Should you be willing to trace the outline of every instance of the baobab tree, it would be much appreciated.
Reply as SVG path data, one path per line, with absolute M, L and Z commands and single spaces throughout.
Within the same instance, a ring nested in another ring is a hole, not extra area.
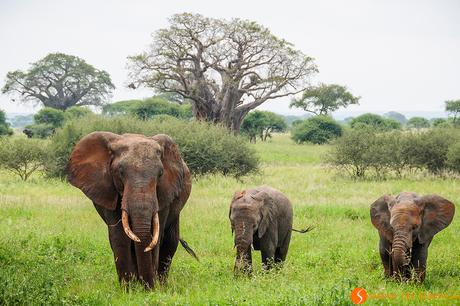
M 236 132 L 239 131 L 242 120 L 249 111 L 269 100 L 299 93 L 309 87 L 309 79 L 317 70 L 312 58 L 295 49 L 292 44 L 276 37 L 266 28 L 254 22 L 238 19 L 227 20 L 210 18 L 197 14 L 184 13 L 171 16 L 169 27 L 156 31 L 153 35 L 153 41 L 146 52 L 129 57 L 130 77 L 134 86 L 144 86 L 160 92 L 170 92 L 179 94 L 192 104 L 193 113 L 196 118 L 222 124 Z
M 82 59 L 78 57 L 61 53 L 51 53 L 39 61 L 32 63 L 30 69 L 24 72 L 20 70 L 8 72 L 6 76 L 6 83 L 2 89 L 2 93 L 10 94 L 18 98 L 22 102 L 31 102 L 41 104 L 45 106 L 61 110 L 65 110 L 73 106 L 83 106 L 90 105 L 101 106 L 106 102 L 112 91 L 115 88 L 111 81 L 109 74 L 105 71 L 96 69 Z

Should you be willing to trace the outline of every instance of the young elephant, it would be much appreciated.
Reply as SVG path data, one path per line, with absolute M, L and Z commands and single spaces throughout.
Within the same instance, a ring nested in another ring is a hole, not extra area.
M 235 238 L 234 242 L 237 250 L 237 254 L 235 264 L 235 273 L 241 272 L 251 272 L 252 268 L 251 245 L 256 250 L 260 250 L 262 254 L 262 260 L 265 268 L 271 268 L 273 263 L 280 263 L 285 260 L 288 250 L 291 234 L 293 213 L 291 203 L 282 193 L 275 189 L 268 186 L 262 186 L 254 189 L 250 189 L 235 193 L 230 208 L 229 216 L 231 223 L 232 230 L 235 234 Z M 300 232 L 310 231 L 309 229 Z
M 379 249 L 382 262 L 384 269 L 385 277 L 395 276 L 401 279 L 405 279 L 410 278 L 412 267 L 415 271 L 415 276 L 418 281 L 423 282 L 425 277 L 426 265 L 428 253 L 428 248 L 435 234 L 447 227 L 451 222 L 453 218 L 455 210 L 454 204 L 447 200 L 437 195 L 430 195 L 419 197 L 416 193 L 404 192 L 395 197 L 388 195 L 383 196 L 373 203 L 370 210 L 371 220 L 373 224 L 378 230 L 380 238 L 380 244 Z

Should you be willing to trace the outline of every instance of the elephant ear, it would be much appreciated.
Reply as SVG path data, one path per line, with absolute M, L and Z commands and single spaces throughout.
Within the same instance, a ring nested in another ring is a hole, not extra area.
M 422 222 L 419 233 L 418 237 L 420 243 L 424 243 L 428 241 L 436 234 L 440 231 L 447 227 L 451 222 L 454 216 L 455 211 L 455 207 L 453 203 L 448 200 L 437 195 L 428 195 L 420 198 L 416 201 L 417 205 L 422 206 L 423 213 Z
M 184 189 L 188 190 L 188 195 L 191 190 L 191 185 L 189 177 L 189 172 L 188 168 L 182 159 L 177 145 L 172 138 L 164 134 L 159 134 L 152 137 L 151 138 L 161 146 L 163 150 L 161 158 L 163 166 L 163 174 L 158 183 L 157 187 L 158 193 L 157 195 L 160 202 L 164 201 L 167 203 L 171 203 L 176 198 L 180 196 Z M 185 201 L 188 199 L 182 199 Z
M 378 231 L 380 235 L 384 236 L 388 241 L 393 241 L 393 230 L 390 224 L 391 215 L 389 210 L 394 204 L 395 198 L 389 195 L 384 195 L 378 199 L 371 205 L 370 210 L 371 221 L 374 226 Z
M 96 204 L 110 210 L 115 210 L 117 205 L 118 197 L 118 193 L 113 182 L 113 179 L 110 168 L 112 157 L 112 153 L 110 149 L 110 143 L 120 138 L 120 136 L 109 132 L 93 132 L 84 137 L 77 143 L 72 152 L 67 167 L 67 178 L 72 185 L 82 190 L 84 194 Z
M 273 200 L 270 196 L 266 191 L 262 190 L 250 196 L 252 198 L 260 203 L 259 211 L 260 217 L 260 221 L 258 227 L 258 237 L 261 238 L 265 233 L 272 222 L 274 222 L 274 218 L 276 206 Z

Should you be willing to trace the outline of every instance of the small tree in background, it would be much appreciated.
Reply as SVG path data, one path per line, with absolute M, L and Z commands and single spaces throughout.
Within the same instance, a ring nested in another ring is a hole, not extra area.
M 299 99 L 293 99 L 289 106 L 303 109 L 305 111 L 318 115 L 327 115 L 337 110 L 342 107 L 346 107 L 353 104 L 359 104 L 360 97 L 355 97 L 348 91 L 346 87 L 335 84 L 321 84 L 318 86 L 305 90 Z
M 350 120 L 350 125 L 353 129 L 365 127 L 372 128 L 378 131 L 383 131 L 396 130 L 401 128 L 401 124 L 395 120 L 391 119 L 386 119 L 379 115 L 370 113 L 366 113 Z
M 47 143 L 43 140 L 14 137 L 0 140 L 0 167 L 1 167 L 19 176 L 25 182 L 30 176 L 30 175 L 43 166 L 44 161 L 47 160 L 48 153 L 47 150 Z
M 9 128 L 9 124 L 10 123 L 6 122 L 6 115 L 4 111 L 0 110 L 0 136 L 7 135 L 11 135 L 13 134 L 13 130 Z
M 241 127 L 241 131 L 249 137 L 251 143 L 255 143 L 258 135 L 262 141 L 266 141 L 271 136 L 271 132 L 275 131 L 279 132 L 286 131 L 287 125 L 282 116 L 268 111 L 257 111 L 257 110 L 249 113 L 244 120 Z
M 287 124 L 283 118 L 282 116 L 272 112 L 266 111 L 264 112 L 267 118 L 267 123 L 263 130 L 261 136 L 261 140 L 266 142 L 267 138 L 271 138 L 271 132 L 284 132 L 287 128 Z
M 429 128 L 430 126 L 430 122 L 426 118 L 420 117 L 413 117 L 408 120 L 407 124 L 406 124 L 408 128 L 414 128 L 418 129 L 425 128 Z
M 341 125 L 332 118 L 328 116 L 315 116 L 297 124 L 292 128 L 291 133 L 291 137 L 296 143 L 300 143 L 309 142 L 315 144 L 323 144 L 342 135 L 342 129 Z
M 109 74 L 105 71 L 99 70 L 88 64 L 82 59 L 78 57 L 61 53 L 52 53 L 37 62 L 31 64 L 31 68 L 25 72 L 20 70 L 8 72 L 6 76 L 6 83 L 2 89 L 2 93 L 7 93 L 19 98 L 23 102 L 32 102 L 41 103 L 45 106 L 61 110 L 65 110 L 70 107 L 75 106 L 91 105 L 100 106 L 106 102 L 112 91 L 115 88 L 111 81 Z
M 81 118 L 88 115 L 93 114 L 90 110 L 84 107 L 73 106 L 66 110 L 65 112 L 57 109 L 51 108 L 46 107 L 42 109 L 34 115 L 34 124 L 26 126 L 22 133 L 26 134 L 30 138 L 40 138 L 44 139 L 54 134 L 55 130 L 63 125 L 66 120 Z
M 445 101 L 445 110 L 452 115 L 453 115 L 453 122 L 455 126 L 457 123 L 457 117 L 460 113 L 460 99 L 456 100 L 449 100 Z
M 382 116 L 388 119 L 392 119 L 398 122 L 402 125 L 405 125 L 407 122 L 408 121 L 406 117 L 402 114 L 398 112 L 392 111 L 386 113 Z

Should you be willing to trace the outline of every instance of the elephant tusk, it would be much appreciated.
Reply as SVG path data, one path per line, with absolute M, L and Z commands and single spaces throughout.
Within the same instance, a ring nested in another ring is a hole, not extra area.
M 153 233 L 154 235 L 150 244 L 145 248 L 144 252 L 148 252 L 152 250 L 157 245 L 159 237 L 159 221 L 158 212 L 157 212 L 152 219 L 153 225 Z
M 140 239 L 134 234 L 130 228 L 128 220 L 128 213 L 124 210 L 122 210 L 122 224 L 125 232 L 128 237 L 136 242 L 140 242 Z

